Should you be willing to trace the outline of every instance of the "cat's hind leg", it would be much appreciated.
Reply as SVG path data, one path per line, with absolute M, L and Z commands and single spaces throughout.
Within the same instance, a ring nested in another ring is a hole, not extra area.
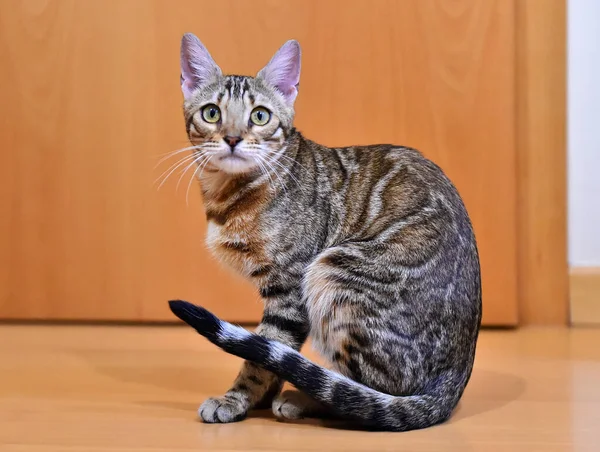
M 347 244 L 326 250 L 309 266 L 304 281 L 304 291 L 311 328 L 312 345 L 332 364 L 333 369 L 346 377 L 383 393 L 396 395 L 406 393 L 414 379 L 410 372 L 413 366 L 405 358 L 405 342 L 409 343 L 411 327 L 407 318 L 395 318 L 394 312 L 402 303 L 400 279 L 392 265 L 382 266 L 378 262 L 389 261 L 387 250 L 365 244 Z
M 327 417 L 332 413 L 325 406 L 303 392 L 295 390 L 287 390 L 280 394 L 273 402 L 272 406 L 273 412 L 278 419 L 283 420 L 295 420 L 312 417 Z

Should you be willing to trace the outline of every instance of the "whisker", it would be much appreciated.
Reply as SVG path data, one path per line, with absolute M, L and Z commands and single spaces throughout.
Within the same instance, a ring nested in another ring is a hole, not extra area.
M 286 155 L 282 152 L 278 153 L 273 152 L 269 149 L 259 145 L 259 149 L 263 151 L 269 157 L 269 161 L 276 164 L 290 176 L 297 183 L 300 188 L 301 185 L 297 178 L 291 173 L 291 168 L 287 168 L 278 161 L 280 158 L 285 160 L 290 163 L 292 167 L 296 165 L 298 166 L 303 170 L 308 172 L 308 169 L 302 165 L 296 160 Z
M 198 166 L 194 171 L 191 177 L 186 190 L 186 206 L 189 206 L 189 192 L 191 185 L 195 178 L 195 176 L 197 172 L 200 168 L 200 166 Z
M 177 168 L 180 164 L 184 163 L 191 158 L 192 158 L 192 155 L 188 155 L 190 156 L 185 156 L 174 163 L 172 164 L 155 179 L 153 183 L 154 184 L 162 180 L 163 176 L 164 176 L 170 171 Z
M 287 186 L 280 175 L 280 170 L 273 165 L 276 165 L 288 175 L 297 185 L 304 192 L 304 188 L 299 180 L 291 173 L 290 169 L 286 167 L 277 160 L 282 157 L 295 164 L 298 164 L 302 169 L 306 170 L 306 168 L 304 167 L 295 160 L 281 153 L 277 154 L 272 152 L 268 149 L 260 145 L 247 146 L 250 149 L 259 149 L 263 154 L 256 153 L 255 157 L 260 160 L 268 166 L 269 170 L 273 172 L 279 180 L 280 184 L 285 190 L 287 193 Z
M 272 185 L 273 183 L 273 179 L 271 178 L 269 170 L 263 165 L 261 164 L 265 162 L 265 158 L 262 155 L 257 153 L 253 156 L 257 159 L 256 161 L 261 167 L 261 173 L 268 176 L 271 182 Z M 254 149 L 262 150 L 262 148 L 258 145 L 250 145 L 246 148 L 256 150 Z
M 272 152 L 268 149 L 260 148 L 263 149 L 268 155 L 272 155 L 277 157 L 278 158 L 287 159 L 285 160 L 298 166 L 305 171 L 309 170 L 301 164 L 296 160 L 290 157 L 284 153 L 282 152 L 278 154 L 274 152 Z
M 196 177 L 196 174 L 201 167 L 201 169 L 198 178 L 200 178 L 204 169 L 213 156 L 212 154 L 208 154 L 203 157 L 206 157 L 198 166 L 192 175 L 188 184 L 188 186 L 186 192 L 186 206 L 189 206 L 189 192 L 191 185 L 193 181 Z
M 198 158 L 194 158 L 190 164 L 181 172 L 180 176 L 176 185 L 176 191 L 180 190 L 179 189 L 180 184 L 184 176 L 190 168 L 204 157 L 207 155 L 205 154 L 201 155 L 196 157 Z
M 268 170 L 263 163 L 263 159 L 258 153 L 256 161 L 260 167 L 261 168 L 261 172 L 268 177 L 271 185 L 273 186 L 274 184 L 274 182 Z
M 179 149 L 175 151 L 171 151 L 165 154 L 159 154 L 164 156 L 158 162 L 155 166 L 154 169 L 155 169 L 163 162 L 171 157 L 176 155 L 180 153 L 192 150 L 197 150 L 201 149 L 201 146 L 191 146 L 185 148 Z
M 286 192 L 287 194 L 287 187 L 285 183 L 281 177 L 278 173 L 278 172 L 273 166 L 266 158 L 259 154 L 258 155 L 260 160 L 274 173 L 280 184 L 285 194 Z
M 191 145 L 193 146 L 189 146 L 171 151 L 166 152 L 164 153 L 160 153 L 152 156 L 155 157 L 159 157 L 167 155 L 181 151 L 185 150 L 189 150 L 189 149 L 201 147 L 203 145 Z
M 207 142 L 200 145 L 191 146 L 161 154 L 158 154 L 156 157 L 164 156 L 158 162 L 155 167 L 155 169 L 163 162 L 171 157 L 176 155 L 182 152 L 193 150 L 204 150 L 214 148 L 218 148 L 221 146 L 215 142 Z
M 281 170 L 285 171 L 288 176 L 295 181 L 298 186 L 302 189 L 304 189 L 303 188 L 299 180 L 291 173 L 290 169 L 284 166 L 274 158 L 272 158 L 268 160 L 269 163 L 277 165 Z
M 196 158 L 196 154 L 192 154 L 181 159 L 179 161 L 172 165 L 159 176 L 154 182 L 155 185 L 162 177 L 163 178 L 161 182 L 157 188 L 157 190 L 161 190 L 160 189 L 175 170 L 186 163 L 192 159 Z M 164 178 L 163 177 L 166 174 Z

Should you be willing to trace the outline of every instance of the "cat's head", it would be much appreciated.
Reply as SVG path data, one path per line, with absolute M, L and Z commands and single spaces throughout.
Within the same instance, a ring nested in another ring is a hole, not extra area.
M 207 50 L 194 34 L 184 34 L 181 45 L 181 85 L 185 100 L 184 109 L 188 136 L 200 157 L 210 159 L 210 165 L 220 171 L 233 174 L 245 173 L 269 166 L 282 151 L 286 139 L 293 127 L 294 104 L 298 91 L 301 61 L 300 45 L 295 41 L 288 41 L 281 47 L 266 66 L 255 77 L 224 75 Z

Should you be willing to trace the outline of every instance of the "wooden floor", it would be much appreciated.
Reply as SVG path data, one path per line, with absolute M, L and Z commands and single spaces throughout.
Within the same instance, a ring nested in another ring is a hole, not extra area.
M 196 408 L 206 396 L 223 393 L 234 376 L 241 361 L 221 352 L 185 327 L 49 326 L 1 325 L 0 330 L 0 451 L 59 451 L 63 452 L 128 451 L 276 450 L 363 451 L 399 450 L 406 451 L 600 451 L 600 330 L 526 329 L 518 331 L 484 331 L 481 336 L 475 370 L 470 384 L 454 417 L 446 424 L 425 430 L 403 433 L 373 433 L 336 429 L 313 422 L 297 424 L 276 422 L 267 412 L 258 413 L 241 423 L 225 425 L 205 425 L 196 420 Z

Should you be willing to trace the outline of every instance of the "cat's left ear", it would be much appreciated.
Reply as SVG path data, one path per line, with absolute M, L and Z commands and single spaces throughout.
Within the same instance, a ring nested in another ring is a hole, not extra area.
M 298 93 L 301 64 L 301 51 L 299 43 L 293 39 L 285 43 L 277 52 L 266 66 L 257 74 L 257 79 L 258 77 L 277 89 L 283 96 L 290 107 L 294 102 Z

